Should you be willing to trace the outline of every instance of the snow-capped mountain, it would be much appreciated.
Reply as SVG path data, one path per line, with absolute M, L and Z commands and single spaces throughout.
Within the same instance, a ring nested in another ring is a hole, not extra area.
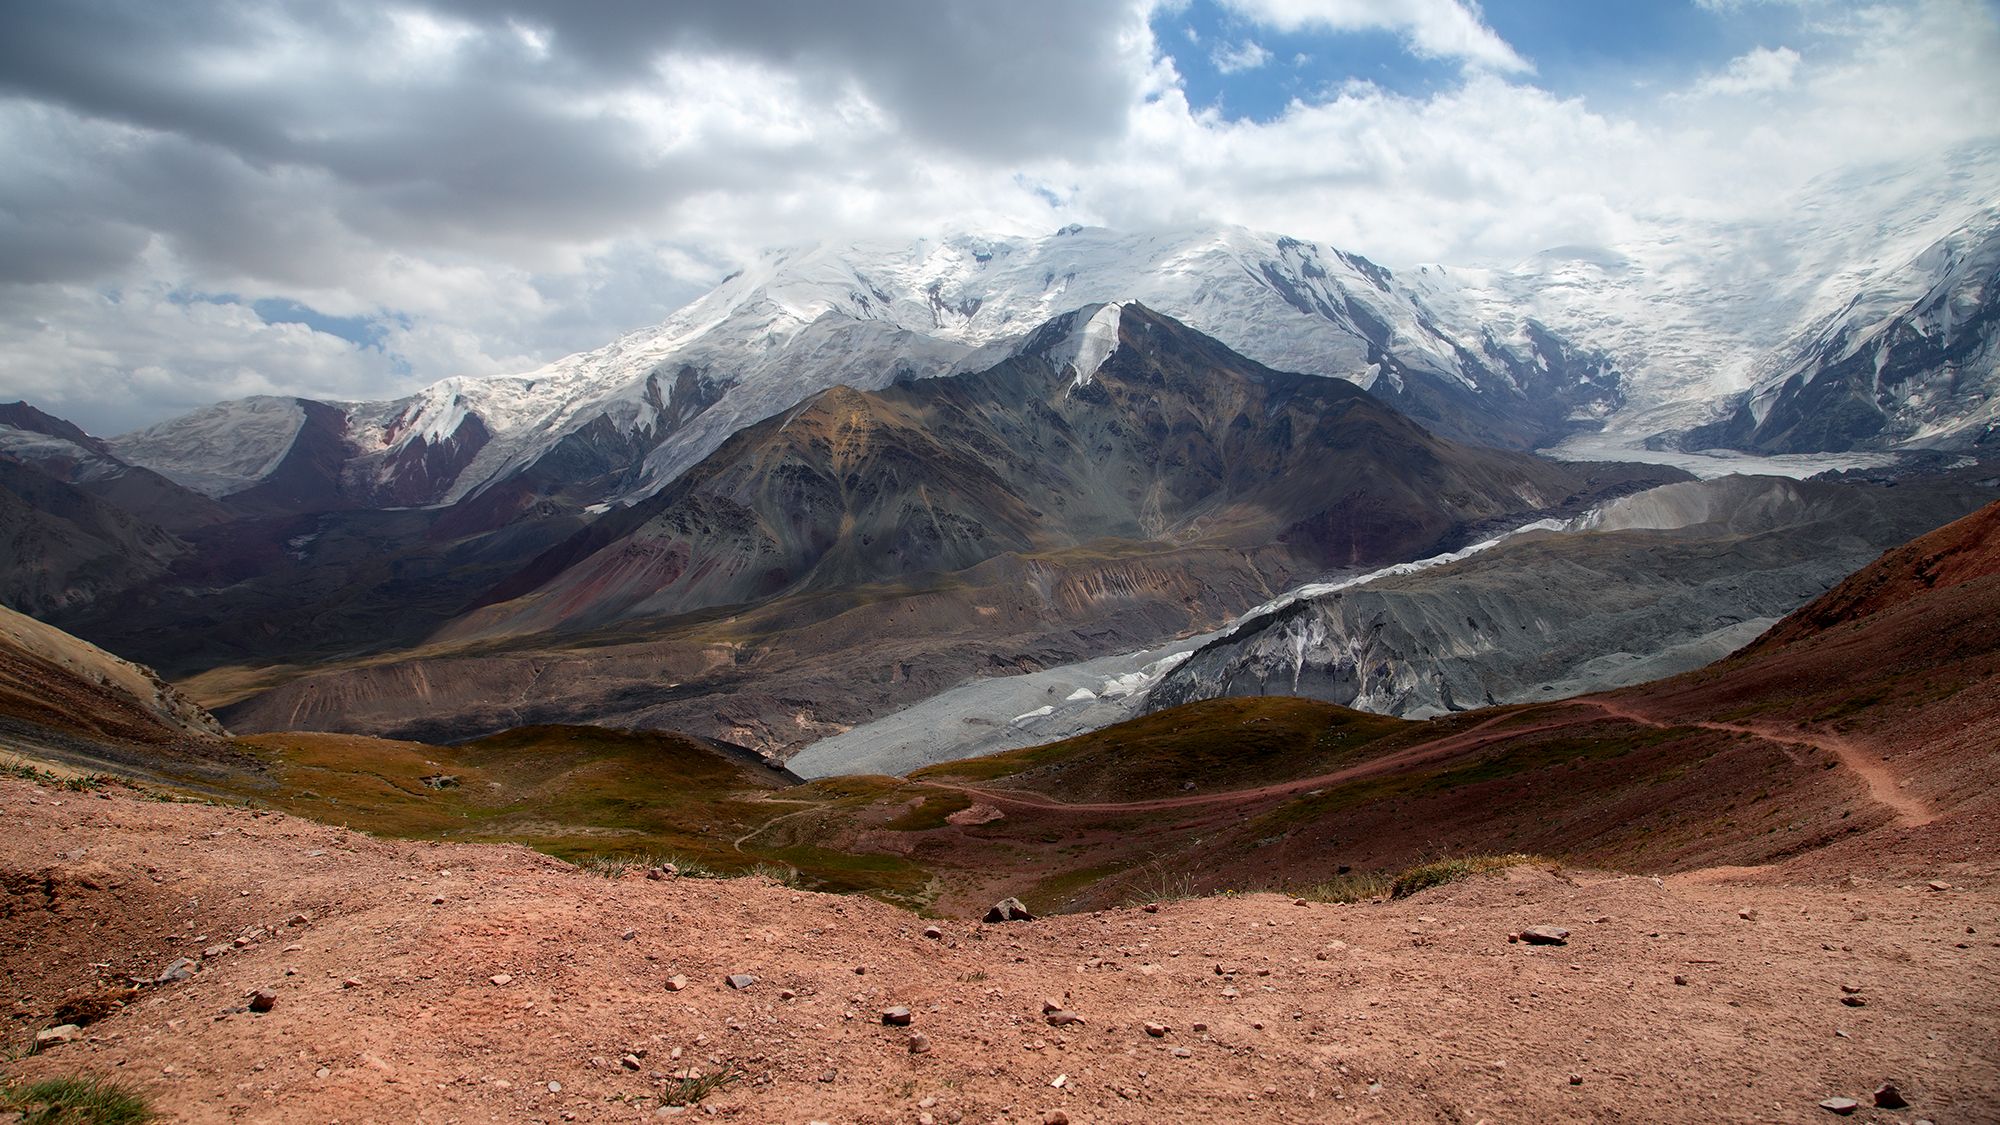
M 1683 441 L 1694 447 L 1713 445 L 1786 452 L 1850 449 L 1860 445 L 1935 445 L 1949 447 L 2000 441 L 2000 437 L 2000 295 L 2000 205 L 1926 247 L 1900 267 L 1872 278 L 1839 308 L 1771 354 L 1758 381 L 1722 420 L 1690 432 Z
M 1171 314 L 1274 368 L 1349 379 L 1443 433 L 1516 448 L 1540 444 L 1578 420 L 1603 417 L 1621 402 L 1617 373 L 1605 359 L 1530 320 L 1493 308 L 1432 308 L 1421 294 L 1367 259 L 1300 241 L 1226 226 L 1137 235 L 1072 227 L 1047 237 L 995 239 L 970 236 L 773 251 L 653 328 L 517 376 L 449 379 L 394 402 L 313 404 L 287 398 L 227 402 L 111 441 L 119 455 L 216 496 L 240 493 L 282 472 L 314 428 L 347 451 L 333 467 L 321 448 L 308 459 L 326 471 L 325 497 L 364 506 L 452 503 L 536 471 L 562 483 L 591 480 L 598 499 L 633 498 L 657 490 L 742 428 L 838 383 L 872 391 L 900 381 L 986 367 L 1031 328 L 1080 305 L 1132 299 Z
M 1781 202 L 1767 221 L 1674 222 L 1610 245 L 1557 247 L 1504 270 L 1421 268 L 1400 273 L 1434 308 L 1459 308 L 1461 319 L 1502 313 L 1532 317 L 1611 355 L 1624 375 L 1625 408 L 1607 422 L 1608 436 L 1581 436 L 1556 454 L 1641 448 L 1664 431 L 1676 434 L 1732 414 L 1742 393 L 1756 388 L 1767 402 L 1770 389 L 1804 373 L 1837 334 L 1853 342 L 1942 288 L 1965 294 L 1966 249 L 1990 236 L 2000 204 L 2000 143 L 1955 150 L 1934 164 L 1863 166 L 1823 177 Z M 1881 426 L 1880 445 L 1976 429 L 1981 404 L 1999 386 L 1988 359 L 1984 375 L 1968 380 L 1974 365 L 1958 364 L 1949 405 L 1914 403 L 1906 420 Z M 1746 428 L 1733 432 L 1702 431 L 1689 439 L 1690 450 L 1708 444 L 1769 451 L 1814 452 L 1849 448 L 1846 442 L 1761 441 Z M 1992 333 L 1991 323 L 1974 325 L 1960 312 L 1956 339 Z M 1903 416 L 1905 403 L 1891 402 L 1888 413 Z

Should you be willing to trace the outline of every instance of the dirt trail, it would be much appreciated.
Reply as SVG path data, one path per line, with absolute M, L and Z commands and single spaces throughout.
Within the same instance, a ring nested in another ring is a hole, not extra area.
M 1878 754 L 1851 739 L 1827 732 L 1710 721 L 1690 721 L 1662 722 L 1626 706 L 1601 699 L 1576 700 L 1577 705 L 1590 706 L 1618 718 L 1652 727 L 1689 726 L 1762 738 L 1775 744 L 1812 747 L 1833 755 L 1839 763 L 1861 779 L 1871 798 L 1893 811 L 1897 826 L 1912 827 L 1931 823 L 1935 814 L 1923 800 L 1903 788 L 1900 780 Z

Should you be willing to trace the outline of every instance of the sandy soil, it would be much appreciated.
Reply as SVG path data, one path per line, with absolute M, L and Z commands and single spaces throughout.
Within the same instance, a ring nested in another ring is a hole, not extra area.
M 925 920 L 867 900 L 804 894 L 761 880 L 604 879 L 519 848 L 387 842 L 274 814 L 67 791 L 1 780 L 0 959 L 16 1042 L 67 1003 L 185 956 L 205 961 L 191 980 L 148 987 L 67 1043 L 0 1067 L 9 1079 L 84 1072 L 113 1075 L 145 1089 L 174 1119 L 190 1121 L 635 1121 L 653 1119 L 676 1074 L 736 1067 L 742 1076 L 685 1113 L 759 1122 L 1158 1121 L 1807 1121 L 1831 1119 L 1816 1103 L 1841 1094 L 1864 1102 L 1854 1120 L 1966 1122 L 2000 1118 L 2000 872 L 1988 849 L 1954 850 L 1918 880 L 1902 877 L 1952 819 L 1882 830 L 1883 847 L 1830 850 L 1781 868 L 1700 872 L 1665 878 L 1522 869 L 1387 904 L 1302 905 L 1274 896 L 1219 897 L 999 926 Z M 1509 944 L 1508 933 L 1544 923 L 1572 930 L 1566 947 Z M 1914 1108 L 1893 1112 L 1865 1107 L 1884 1079 L 1893 1079 Z M 1050 1026 L 1045 999 L 1079 1014 L 1082 1024 Z M 883 1026 L 889 1005 L 911 1009 L 910 1028 Z M 267 1014 L 244 1010 L 257 988 L 276 996 Z M 723 983 L 732 972 L 760 978 L 741 992 Z M 1876 853 L 1896 855 L 1895 868 L 1869 868 Z

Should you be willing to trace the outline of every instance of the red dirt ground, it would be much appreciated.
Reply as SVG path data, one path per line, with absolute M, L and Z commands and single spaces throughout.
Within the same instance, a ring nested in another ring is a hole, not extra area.
M 753 1122 L 1042 1121 L 1059 1109 L 1071 1122 L 1250 1121 L 1810 1121 L 1830 1118 L 1816 1103 L 1894 1080 L 1916 1108 L 1898 1113 L 1865 1109 L 1855 1120 L 1959 1122 L 2000 1119 L 2000 873 L 1989 851 L 1932 866 L 1923 882 L 1881 877 L 1877 853 L 1907 869 L 1933 833 L 1990 837 L 1991 823 L 1882 828 L 1876 848 L 1826 849 L 1783 867 L 1650 877 L 1520 869 L 1389 903 L 1299 906 L 1276 896 L 1217 897 L 997 926 L 951 920 L 932 941 L 922 919 L 867 900 L 798 893 L 765 881 L 603 879 L 520 848 L 388 842 L 275 814 L 144 800 L 118 788 L 99 796 L 3 780 L 1 958 L 18 1038 L 71 998 L 251 934 L 187 982 L 151 987 L 86 1030 L 87 1038 L 4 1066 L 9 1080 L 92 1072 L 143 1088 L 174 1121 L 633 1121 L 654 1119 L 667 1075 L 735 1063 L 744 1074 L 693 1111 Z M 1506 934 L 1539 923 L 1573 930 L 1565 948 L 1509 944 Z M 1044 997 L 1069 1006 L 1086 1022 L 1059 1030 L 1042 1019 Z M 883 1027 L 878 1012 L 893 1003 L 913 1010 L 912 1029 Z M 278 997 L 266 1015 L 241 1010 L 258 987 Z M 741 993 L 722 982 L 736 971 L 761 978 Z M 911 1054 L 910 1030 L 927 1034 L 932 1052 Z

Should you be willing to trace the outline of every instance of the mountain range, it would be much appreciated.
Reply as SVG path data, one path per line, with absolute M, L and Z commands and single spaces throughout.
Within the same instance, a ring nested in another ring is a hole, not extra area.
M 1943 177 L 1876 170 L 1814 185 L 1795 204 L 1814 215 L 1844 200 L 1846 225 L 1807 221 L 1718 229 L 1692 241 L 1560 249 L 1505 270 L 1421 266 L 1391 271 L 1364 256 L 1236 227 L 1141 232 L 1072 227 L 1041 237 L 953 236 L 767 253 L 658 325 L 530 373 L 446 380 L 394 402 L 347 403 L 280 397 L 221 404 L 111 439 L 21 404 L 0 411 L 0 531 L 15 548 L 0 572 L 0 599 L 181 678 L 197 677 L 203 698 L 249 730 L 312 725 L 437 737 L 528 721 L 648 724 L 742 742 L 779 755 L 982 676 L 1043 670 L 1144 650 L 1278 602 L 1303 612 L 1291 590 L 1456 550 L 1540 519 L 1584 519 L 1598 504 L 1685 478 L 1673 469 L 1532 453 L 1673 461 L 1706 445 L 1768 453 L 1922 451 L 1922 472 L 1967 472 L 1866 535 L 1808 520 L 1715 547 L 1682 600 L 1694 614 L 1662 631 L 1610 616 L 1573 664 L 1621 653 L 1646 669 L 1723 652 L 1837 578 L 1865 554 L 1972 507 L 1993 417 L 1997 205 L 1988 153 L 1956 154 Z M 1567 682 L 1558 665 L 1401 689 L 1407 707 L 1453 708 Z M 1596 572 L 1595 591 L 1639 597 L 1678 580 L 1655 550 Z M 1525 595 L 1526 546 L 1464 564 Z M 1748 577 L 1810 554 L 1811 575 L 1746 599 Z M 1865 482 L 1828 486 L 1841 519 L 1867 520 Z M 1266 687 L 1305 679 L 1264 665 L 1250 679 L 1212 669 L 1209 680 Z M 1186 696 L 1215 649 L 1177 672 L 1161 699 Z M 1377 628 L 1371 645 L 1461 646 L 1466 637 L 1395 640 Z

